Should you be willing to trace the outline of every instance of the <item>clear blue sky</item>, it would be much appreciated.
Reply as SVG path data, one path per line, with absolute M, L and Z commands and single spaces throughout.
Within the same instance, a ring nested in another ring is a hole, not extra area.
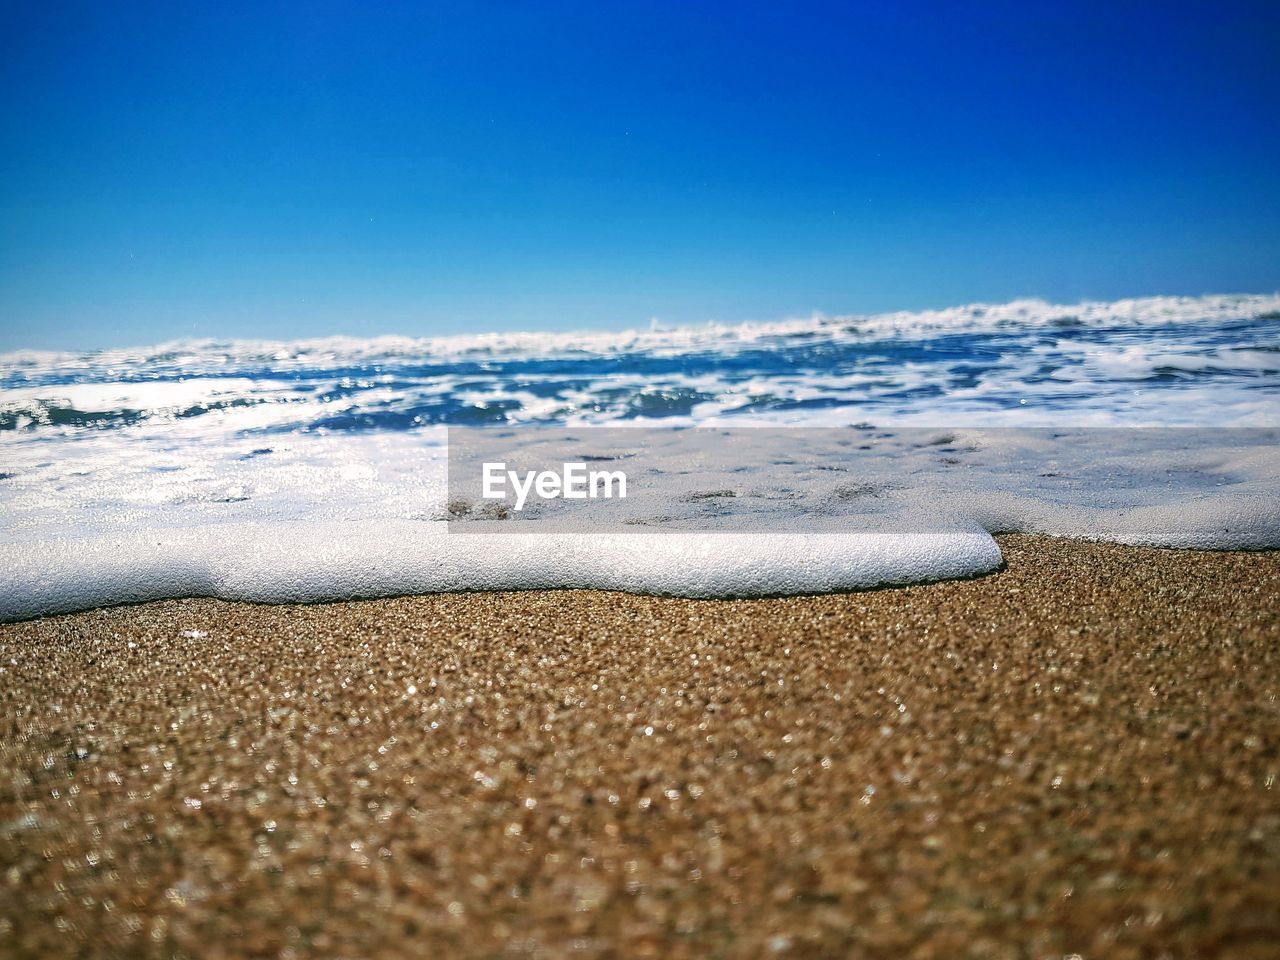
M 196 337 L 428 334 L 487 329 L 600 327 L 777 317 L 811 311 L 864 312 L 1036 295 L 1065 301 L 1161 293 L 1256 292 L 1280 289 L 1280 3 L 923 4 L 597 3 L 5 3 L 0 25 L 0 346 L 89 347 Z

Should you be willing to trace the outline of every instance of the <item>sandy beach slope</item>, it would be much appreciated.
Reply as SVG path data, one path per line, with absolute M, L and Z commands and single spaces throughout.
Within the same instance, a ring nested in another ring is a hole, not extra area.
M 5 956 L 566 956 L 1277 957 L 1280 946 L 1280 554 L 1161 552 L 1018 536 L 1002 538 L 1008 569 L 974 580 L 845 595 L 747 601 L 690 601 L 588 592 L 431 596 L 298 608 L 188 599 L 0 626 L 0 950 Z

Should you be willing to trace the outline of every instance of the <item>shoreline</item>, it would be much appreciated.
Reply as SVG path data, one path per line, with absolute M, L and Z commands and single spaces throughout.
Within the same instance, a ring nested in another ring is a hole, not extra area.
M 408 950 L 446 955 L 860 956 L 1269 955 L 1280 927 L 1280 617 L 1280 553 L 1170 550 L 1006 534 L 1002 568 L 973 578 L 855 592 L 755 599 L 693 600 L 579 590 L 447 594 L 284 606 L 212 600 L 158 601 L 0 624 L 0 878 L 0 935 L 16 957 L 48 954 L 399 956 Z
M 991 567 L 962 560 L 957 566 L 973 568 L 964 572 L 923 575 L 919 579 L 873 580 L 862 586 L 845 586 L 829 589 L 767 591 L 718 595 L 636 587 L 556 586 L 452 586 L 396 592 L 359 592 L 349 596 L 337 596 L 327 587 L 304 599 L 289 595 L 286 599 L 230 598 L 211 592 L 178 593 L 138 591 L 128 599 L 93 602 L 86 606 L 56 607 L 48 612 L 12 614 L 0 610 L 0 627 L 42 622 L 61 617 L 75 617 L 110 610 L 146 607 L 162 603 L 209 602 L 258 607 L 320 607 L 450 596 L 498 596 L 546 593 L 574 593 L 629 596 L 714 603 L 799 600 L 858 595 L 970 581 L 996 575 L 1008 569 L 1003 547 L 1005 542 L 1027 541 L 1180 555 L 1268 555 L 1280 557 L 1280 546 L 1199 547 L 1131 544 L 1109 539 L 1012 531 L 983 534 L 994 544 L 997 557 Z M 89 593 L 111 595 L 113 590 L 97 588 Z M 733 533 L 713 532 L 707 536 L 736 536 Z M 39 572 L 28 570 L 24 574 L 38 579 Z M 466 579 L 450 578 L 450 582 L 467 583 Z M 266 567 L 254 572 L 265 575 Z

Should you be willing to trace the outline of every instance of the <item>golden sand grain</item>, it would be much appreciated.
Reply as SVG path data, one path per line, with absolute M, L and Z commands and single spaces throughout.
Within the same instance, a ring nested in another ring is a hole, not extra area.
M 438 596 L 277 608 L 197 599 L 112 609 L 0 627 L 0 952 L 10 956 L 588 956 L 1277 957 L 1280 949 L 1280 554 L 1167 552 L 1009 536 L 1006 571 L 971 581 L 835 596 L 710 603 L 581 591 Z

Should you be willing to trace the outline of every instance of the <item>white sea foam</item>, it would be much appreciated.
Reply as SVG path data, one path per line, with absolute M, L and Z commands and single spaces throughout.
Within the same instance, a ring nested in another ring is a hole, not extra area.
M 448 533 L 444 424 L 673 426 L 934 427 L 1173 425 L 1268 428 L 1280 425 L 1280 296 L 1149 299 L 1065 306 L 1033 301 L 871 317 L 811 317 L 778 322 L 584 334 L 495 334 L 448 338 L 331 338 L 287 343 L 206 341 L 81 354 L 23 353 L 0 356 L 0 531 L 7 562 L 0 570 L 0 617 L 10 619 L 107 603 L 194 594 L 253 600 L 330 599 L 438 590 L 589 586 L 696 596 L 724 596 L 858 588 L 976 574 L 1000 563 L 992 532 L 1021 530 L 1170 547 L 1267 548 L 1280 546 L 1275 440 L 1225 431 L 1178 450 L 1110 445 L 1105 436 L 1000 434 L 957 446 L 958 468 L 919 486 L 938 451 L 904 445 L 870 498 L 850 497 L 833 462 L 798 479 L 778 476 L 762 450 L 686 473 L 662 503 L 615 504 L 607 509 L 636 529 L 674 528 L 668 533 L 559 532 L 473 536 Z M 736 497 L 698 513 L 696 492 L 731 487 Z M 699 536 L 681 527 L 710 516 L 721 532 Z M 1054 464 L 1029 478 L 1009 467 L 1031 460 Z M 858 528 L 850 517 L 877 516 L 877 529 Z
M 13 619 L 108 604 L 187 596 L 211 596 L 263 602 L 311 601 L 464 590 L 513 590 L 543 588 L 592 588 L 698 597 L 743 596 L 864 588 L 887 583 L 909 583 L 979 574 L 1000 564 L 1000 551 L 985 532 L 847 537 L 826 535 L 676 534 L 647 536 L 519 535 L 500 537 L 448 535 L 441 524 L 383 521 L 357 524 L 227 524 L 213 532 L 204 528 L 133 533 L 113 538 L 71 539 L 11 546 L 0 585 L 0 618 Z
M 292 438 L 269 456 L 224 457 L 151 475 L 164 458 L 144 457 L 109 468 L 119 483 L 110 489 L 73 476 L 22 481 L 0 580 L 0 617 L 10 619 L 109 603 L 191 595 L 270 601 L 304 601 L 452 590 L 589 587 L 694 596 L 736 596 L 855 589 L 979 574 L 1000 564 L 992 532 L 1028 531 L 1156 546 L 1251 549 L 1280 547 L 1280 448 L 1275 431 L 1172 431 L 1180 446 L 1166 444 L 1170 431 L 943 431 L 921 443 L 919 431 L 877 432 L 894 439 L 870 461 L 835 457 L 825 438 L 850 431 L 737 430 L 715 443 L 671 430 L 672 448 L 625 461 L 642 496 L 605 503 L 557 501 L 591 518 L 585 531 L 531 508 L 529 521 L 496 524 L 497 533 L 449 532 L 444 446 L 412 435 Z M 103 463 L 105 454 L 90 449 L 87 460 Z
M 1273 294 L 1135 298 L 1115 301 L 1088 301 L 1068 305 L 1030 299 L 1000 304 L 979 303 L 933 310 L 865 315 L 829 315 L 818 313 L 775 321 L 720 323 L 667 327 L 655 321 L 648 329 L 554 332 L 493 332 L 424 338 L 385 336 L 363 338 L 336 336 L 288 341 L 254 340 L 223 341 L 211 339 L 175 341 L 149 347 L 114 349 L 84 353 L 26 350 L 0 355 L 0 364 L 19 369 L 75 369 L 144 367 L 148 369 L 233 370 L 240 366 L 267 364 L 280 371 L 332 366 L 333 362 L 373 364 L 412 356 L 438 359 L 648 354 L 679 355 L 706 350 L 723 353 L 777 339 L 812 336 L 835 342 L 861 342 L 892 337 L 914 339 L 975 332 L 1084 329 L 1120 326 L 1133 330 L 1217 321 L 1226 322 L 1280 311 L 1280 293 Z

